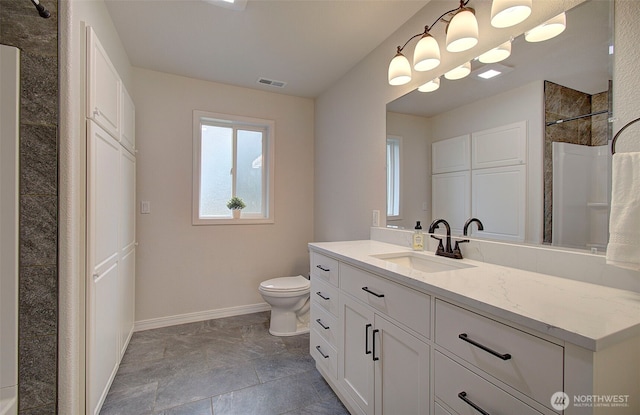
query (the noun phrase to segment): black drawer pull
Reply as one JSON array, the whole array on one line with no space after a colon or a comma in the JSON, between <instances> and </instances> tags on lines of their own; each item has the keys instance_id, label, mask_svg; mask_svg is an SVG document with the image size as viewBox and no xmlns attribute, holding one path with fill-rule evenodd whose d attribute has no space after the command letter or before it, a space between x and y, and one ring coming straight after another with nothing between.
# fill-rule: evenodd
<instances>
[{"instance_id":1,"label":"black drawer pull","mask_svg":"<svg viewBox=\"0 0 640 415\"><path fill-rule=\"evenodd\" d=\"M320 345L319 345L317 346L316 347L317 351L321 354L322 357L326 359L330 357L330 356L323 353L320 347Z\"/></svg>"},{"instance_id":2,"label":"black drawer pull","mask_svg":"<svg viewBox=\"0 0 640 415\"><path fill-rule=\"evenodd\" d=\"M372 357L373 361L377 361L380 360L379 357L376 357L376 351L375 344L376 346L375 337L377 332L378 334L380 330L378 329L374 329L373 331L372 338L373 350Z\"/></svg>"},{"instance_id":3,"label":"black drawer pull","mask_svg":"<svg viewBox=\"0 0 640 415\"><path fill-rule=\"evenodd\" d=\"M366 324L365 329L365 354L370 354L372 353L370 349L369 351L368 336L369 338L368 334L369 330L372 326L372 324Z\"/></svg>"},{"instance_id":4,"label":"black drawer pull","mask_svg":"<svg viewBox=\"0 0 640 415\"><path fill-rule=\"evenodd\" d=\"M504 354L499 353L473 340L468 338L467 333L463 333L458 336L461 340L462 340L467 342L493 355L505 361L511 359L512 356L508 353Z\"/></svg>"},{"instance_id":5,"label":"black drawer pull","mask_svg":"<svg viewBox=\"0 0 640 415\"><path fill-rule=\"evenodd\" d=\"M489 413L484 410L468 398L467 399L467 395L465 391L463 391L458 394L458 397L461 399L470 406L483 415L490 415Z\"/></svg>"},{"instance_id":6,"label":"black drawer pull","mask_svg":"<svg viewBox=\"0 0 640 415\"><path fill-rule=\"evenodd\" d=\"M316 321L322 328L326 330L330 328L330 327L325 325L321 320L319 317Z\"/></svg>"},{"instance_id":7,"label":"black drawer pull","mask_svg":"<svg viewBox=\"0 0 640 415\"><path fill-rule=\"evenodd\" d=\"M316 267L323 271L328 272L331 270L328 268L326 268L321 265L317 265Z\"/></svg>"},{"instance_id":8,"label":"black drawer pull","mask_svg":"<svg viewBox=\"0 0 640 415\"><path fill-rule=\"evenodd\" d=\"M384 296L384 294L380 294L372 291L367 287L362 287L362 291L363 290L379 298L385 297Z\"/></svg>"},{"instance_id":9,"label":"black drawer pull","mask_svg":"<svg viewBox=\"0 0 640 415\"><path fill-rule=\"evenodd\" d=\"M318 291L316 294L324 300L330 300L330 297L327 297L323 295L321 291Z\"/></svg>"}]
</instances>

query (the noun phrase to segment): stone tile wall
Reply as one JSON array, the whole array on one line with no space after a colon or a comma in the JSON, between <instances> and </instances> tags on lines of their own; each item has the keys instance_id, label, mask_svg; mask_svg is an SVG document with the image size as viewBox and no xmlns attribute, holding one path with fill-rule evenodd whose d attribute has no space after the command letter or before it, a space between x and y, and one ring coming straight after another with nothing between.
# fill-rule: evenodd
<instances>
[{"instance_id":1,"label":"stone tile wall","mask_svg":"<svg viewBox=\"0 0 640 415\"><path fill-rule=\"evenodd\" d=\"M552 125L545 128L544 159L544 230L543 241L550 244L552 240L553 172L552 149L553 142L562 142L583 145L594 146L607 144L611 131L607 113L600 115ZM611 88L598 94L591 95L559 85L545 80L544 86L545 98L545 123L588 114L602 110L610 109Z\"/></svg>"},{"instance_id":2,"label":"stone tile wall","mask_svg":"<svg viewBox=\"0 0 640 415\"><path fill-rule=\"evenodd\" d=\"M58 197L57 166L58 83L57 32L57 0L40 0L51 13L50 19L41 18L30 0L0 0L0 43L18 47L21 52L20 176L20 209L19 330L19 369L18 389L20 414L56 414L57 380L57 320L58 306L57 233Z\"/></svg>"}]
</instances>

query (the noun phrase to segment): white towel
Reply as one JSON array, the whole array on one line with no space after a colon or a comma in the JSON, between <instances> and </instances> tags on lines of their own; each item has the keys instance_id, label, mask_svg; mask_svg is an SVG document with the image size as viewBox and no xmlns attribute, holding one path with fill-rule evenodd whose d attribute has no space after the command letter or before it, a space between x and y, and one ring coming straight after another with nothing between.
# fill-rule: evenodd
<instances>
[{"instance_id":1,"label":"white towel","mask_svg":"<svg viewBox=\"0 0 640 415\"><path fill-rule=\"evenodd\" d=\"M612 156L612 192L609 231L609 241L606 254L606 262L611 265L632 270L640 270L640 152L631 152L627 153L617 153Z\"/></svg>"}]
</instances>

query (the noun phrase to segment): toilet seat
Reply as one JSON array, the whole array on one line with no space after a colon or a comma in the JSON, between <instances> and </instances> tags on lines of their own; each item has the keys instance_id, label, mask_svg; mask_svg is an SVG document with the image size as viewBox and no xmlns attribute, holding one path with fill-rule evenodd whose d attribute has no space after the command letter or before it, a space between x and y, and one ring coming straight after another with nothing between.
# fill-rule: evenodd
<instances>
[{"instance_id":1,"label":"toilet seat","mask_svg":"<svg viewBox=\"0 0 640 415\"><path fill-rule=\"evenodd\" d=\"M281 277L267 280L260 283L259 290L270 293L297 293L311 290L310 289L310 281L306 278L300 275L292 277Z\"/></svg>"}]
</instances>

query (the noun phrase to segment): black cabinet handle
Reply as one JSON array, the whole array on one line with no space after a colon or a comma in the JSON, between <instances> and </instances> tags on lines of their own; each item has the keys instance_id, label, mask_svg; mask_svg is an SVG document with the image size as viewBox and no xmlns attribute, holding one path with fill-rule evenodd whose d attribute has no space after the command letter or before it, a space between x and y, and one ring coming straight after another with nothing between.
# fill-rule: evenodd
<instances>
[{"instance_id":1,"label":"black cabinet handle","mask_svg":"<svg viewBox=\"0 0 640 415\"><path fill-rule=\"evenodd\" d=\"M326 359L329 358L329 355L324 354L321 349L319 344L318 346L316 346L317 351L321 354L322 357Z\"/></svg>"},{"instance_id":2,"label":"black cabinet handle","mask_svg":"<svg viewBox=\"0 0 640 415\"><path fill-rule=\"evenodd\" d=\"M373 332L372 337L373 351L372 355L373 361L378 361L380 357L376 357L375 344L376 346L375 337L376 333L379 333L379 329L374 329Z\"/></svg>"},{"instance_id":3,"label":"black cabinet handle","mask_svg":"<svg viewBox=\"0 0 640 415\"><path fill-rule=\"evenodd\" d=\"M385 297L384 296L384 294L380 294L372 291L367 287L362 287L362 290L366 291L366 292L375 296L379 298Z\"/></svg>"},{"instance_id":4,"label":"black cabinet handle","mask_svg":"<svg viewBox=\"0 0 640 415\"><path fill-rule=\"evenodd\" d=\"M328 272L331 270L328 268L326 268L321 265L317 265L316 267L323 271Z\"/></svg>"},{"instance_id":5,"label":"black cabinet handle","mask_svg":"<svg viewBox=\"0 0 640 415\"><path fill-rule=\"evenodd\" d=\"M489 413L484 410L468 398L467 399L467 395L465 391L463 391L458 394L458 397L461 399L470 406L483 415L490 415Z\"/></svg>"},{"instance_id":6,"label":"black cabinet handle","mask_svg":"<svg viewBox=\"0 0 640 415\"><path fill-rule=\"evenodd\" d=\"M316 321L322 328L326 330L330 328L330 327L325 325L321 320L319 317Z\"/></svg>"},{"instance_id":7,"label":"black cabinet handle","mask_svg":"<svg viewBox=\"0 0 640 415\"><path fill-rule=\"evenodd\" d=\"M369 335L368 337L369 330L372 326L372 324L366 324L365 329L365 354L370 354L372 353L370 349L369 351L369 346L368 341Z\"/></svg>"},{"instance_id":8,"label":"black cabinet handle","mask_svg":"<svg viewBox=\"0 0 640 415\"><path fill-rule=\"evenodd\" d=\"M316 294L324 300L330 300L330 297L327 297L323 295L321 291L318 291Z\"/></svg>"},{"instance_id":9,"label":"black cabinet handle","mask_svg":"<svg viewBox=\"0 0 640 415\"><path fill-rule=\"evenodd\" d=\"M461 333L458 337L462 340L467 342L493 355L505 361L511 359L512 356L509 354L502 354L491 349L471 339L469 339L466 333Z\"/></svg>"}]
</instances>

